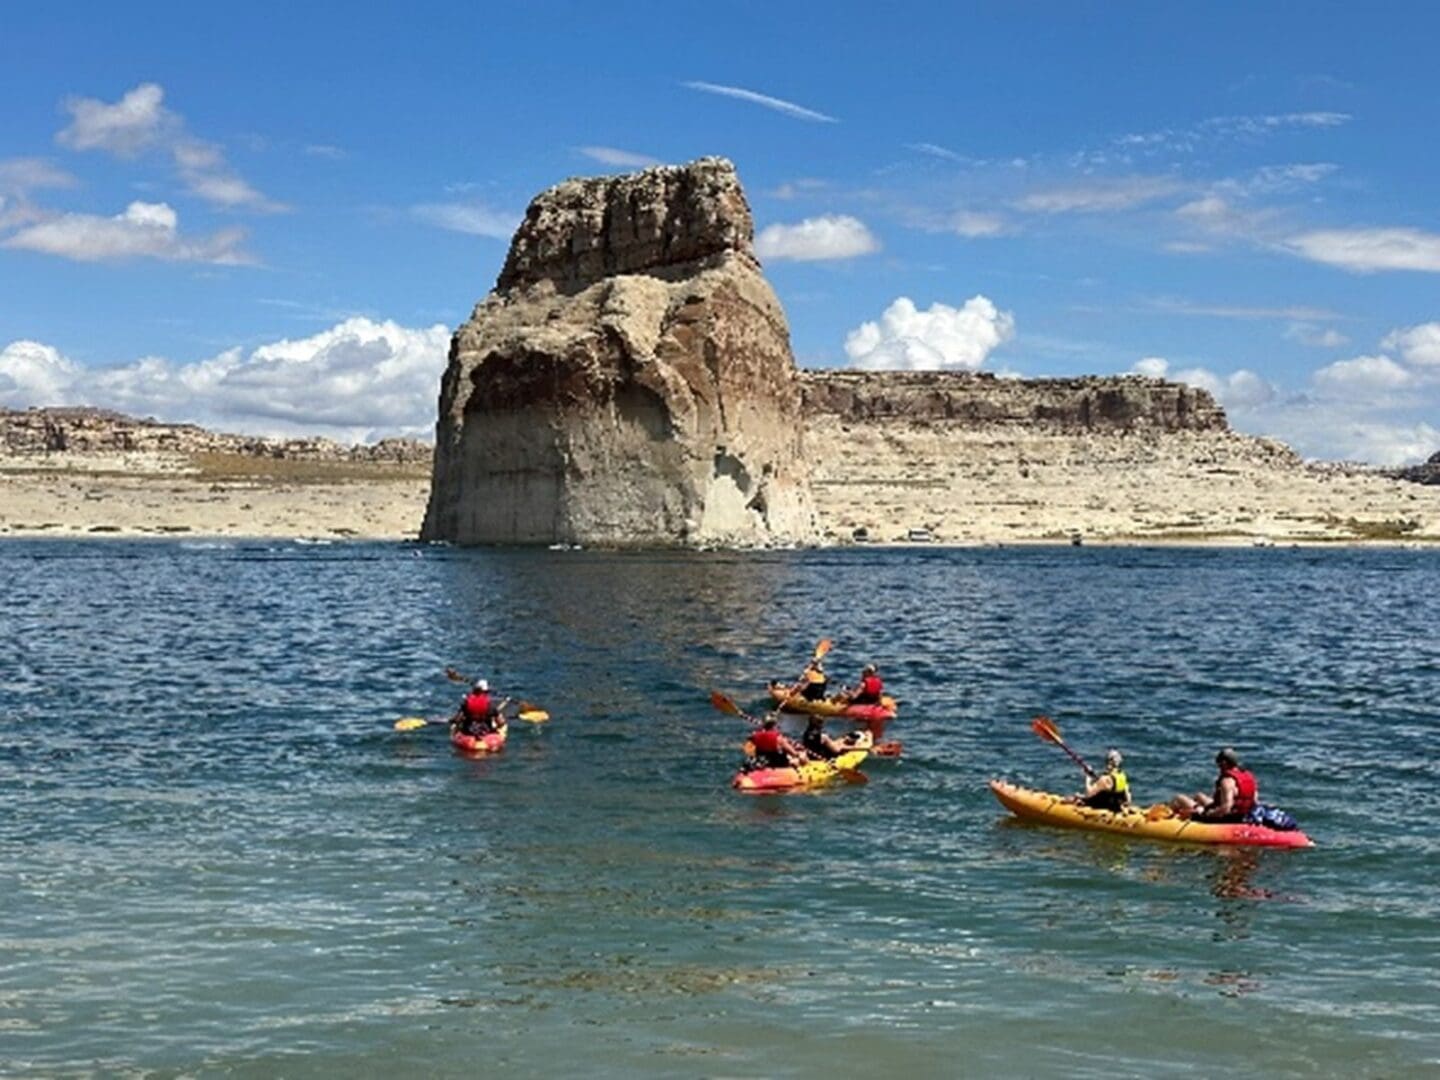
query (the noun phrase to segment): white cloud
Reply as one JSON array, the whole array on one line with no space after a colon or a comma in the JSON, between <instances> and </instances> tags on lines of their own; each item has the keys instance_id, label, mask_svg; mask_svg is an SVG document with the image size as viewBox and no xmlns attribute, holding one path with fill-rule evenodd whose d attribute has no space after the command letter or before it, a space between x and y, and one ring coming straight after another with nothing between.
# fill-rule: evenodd
<instances>
[{"instance_id":1,"label":"white cloud","mask_svg":"<svg viewBox=\"0 0 1440 1080\"><path fill-rule=\"evenodd\" d=\"M11 408L72 404L71 390L79 380L79 367L54 348L35 341L21 340L10 343L0 352L0 406Z\"/></svg>"},{"instance_id":2,"label":"white cloud","mask_svg":"<svg viewBox=\"0 0 1440 1080\"><path fill-rule=\"evenodd\" d=\"M1216 186L1248 195L1269 194L1290 192L1319 182L1337 171L1339 167L1332 163L1297 163L1297 164L1262 166L1246 178L1221 182Z\"/></svg>"},{"instance_id":3,"label":"white cloud","mask_svg":"<svg viewBox=\"0 0 1440 1080\"><path fill-rule=\"evenodd\" d=\"M0 352L0 403L17 408L48 404L89 404L172 421L198 422L219 430L258 434L322 434L348 441L367 440L391 434L426 435L433 429L436 388L446 363L450 332L447 327L407 328L390 321L350 318L316 335L296 340L285 339L248 351L236 347L208 359L181 364L150 356L118 367L91 369L73 363L52 347L29 341L13 342Z\"/></svg>"},{"instance_id":4,"label":"white cloud","mask_svg":"<svg viewBox=\"0 0 1440 1080\"><path fill-rule=\"evenodd\" d=\"M1397 351L1407 363L1421 367L1440 367L1440 322L1431 322L1404 329L1397 329L1386 336L1381 343L1381 348Z\"/></svg>"},{"instance_id":5,"label":"white cloud","mask_svg":"<svg viewBox=\"0 0 1440 1080\"><path fill-rule=\"evenodd\" d=\"M0 243L5 248L34 251L85 262L146 258L239 265L254 261L240 248L246 234L240 229L225 229L205 237L185 237L179 232L177 214L167 203L132 202L123 213L110 217L78 213L55 215L21 229Z\"/></svg>"},{"instance_id":6,"label":"white cloud","mask_svg":"<svg viewBox=\"0 0 1440 1080\"><path fill-rule=\"evenodd\" d=\"M617 148L604 146L586 146L577 148L580 153L605 165L627 168L646 168L660 164L659 160L650 156Z\"/></svg>"},{"instance_id":7,"label":"white cloud","mask_svg":"<svg viewBox=\"0 0 1440 1080\"><path fill-rule=\"evenodd\" d=\"M33 157L0 160L0 194L23 195L32 190L47 188L74 188L79 184L74 176L45 159Z\"/></svg>"},{"instance_id":8,"label":"white cloud","mask_svg":"<svg viewBox=\"0 0 1440 1080\"><path fill-rule=\"evenodd\" d=\"M1175 298L1155 298L1147 301L1146 308L1178 314L1247 320L1288 319L1319 321L1332 320L1340 317L1337 313L1324 309L1296 306L1270 308L1235 305L1202 304Z\"/></svg>"},{"instance_id":9,"label":"white cloud","mask_svg":"<svg viewBox=\"0 0 1440 1080\"><path fill-rule=\"evenodd\" d=\"M905 148L918 153L951 161L960 162L965 160L960 154L937 144L926 142L905 144Z\"/></svg>"},{"instance_id":10,"label":"white cloud","mask_svg":"<svg viewBox=\"0 0 1440 1080\"><path fill-rule=\"evenodd\" d=\"M1006 222L1000 215L973 211L957 211L950 218L950 230L961 236L969 238L982 238L1002 235L1006 230Z\"/></svg>"},{"instance_id":11,"label":"white cloud","mask_svg":"<svg viewBox=\"0 0 1440 1080\"><path fill-rule=\"evenodd\" d=\"M1361 273L1392 270L1440 272L1440 234L1407 228L1348 229L1319 230L1293 236L1283 246L1303 258Z\"/></svg>"},{"instance_id":12,"label":"white cloud","mask_svg":"<svg viewBox=\"0 0 1440 1080\"><path fill-rule=\"evenodd\" d=\"M342 160L349 156L342 147L331 144L309 144L303 147L303 151L306 155L334 160Z\"/></svg>"},{"instance_id":13,"label":"white cloud","mask_svg":"<svg viewBox=\"0 0 1440 1080\"><path fill-rule=\"evenodd\" d=\"M1394 392L1411 386L1416 381L1413 374L1387 356L1369 355L1332 363L1314 372L1313 379L1316 385L1331 394L1357 400L1382 398Z\"/></svg>"},{"instance_id":14,"label":"white cloud","mask_svg":"<svg viewBox=\"0 0 1440 1080\"><path fill-rule=\"evenodd\" d=\"M1120 211L1175 194L1183 189L1183 185L1173 178L1136 176L1114 179L1032 193L1021 198L1015 204L1018 208L1029 212L1050 214L1069 213L1103 213Z\"/></svg>"},{"instance_id":15,"label":"white cloud","mask_svg":"<svg viewBox=\"0 0 1440 1080\"><path fill-rule=\"evenodd\" d=\"M994 349L1014 336L1016 324L1012 313L999 311L990 299L978 294L958 309L938 302L921 312L908 297L897 298L876 322L866 322L847 335L844 347L848 356L859 368L924 370L931 369L979 369Z\"/></svg>"},{"instance_id":16,"label":"white cloud","mask_svg":"<svg viewBox=\"0 0 1440 1080\"><path fill-rule=\"evenodd\" d=\"M265 213L281 212L287 208L261 194L230 167L220 146L189 136L183 117L163 106L164 89L156 83L144 83L125 93L117 103L109 104L93 98L70 98L63 104L72 122L55 136L59 144L78 151L96 150L131 159L151 149L168 154L188 191L219 207Z\"/></svg>"},{"instance_id":17,"label":"white cloud","mask_svg":"<svg viewBox=\"0 0 1440 1080\"><path fill-rule=\"evenodd\" d=\"M1266 209L1252 210L1238 208L1224 198L1214 194L1209 194L1185 203L1175 210L1175 214L1182 222L1213 234L1232 236L1253 237L1261 231L1264 226L1275 218L1275 211Z\"/></svg>"},{"instance_id":18,"label":"white cloud","mask_svg":"<svg viewBox=\"0 0 1440 1080\"><path fill-rule=\"evenodd\" d=\"M164 91L157 83L143 83L126 93L115 104L107 104L97 99L73 97L64 101L64 109L71 114L71 123L56 135L56 139L61 145L77 150L99 150L125 157L132 157L156 144L182 126L180 119L163 106Z\"/></svg>"},{"instance_id":19,"label":"white cloud","mask_svg":"<svg viewBox=\"0 0 1440 1080\"><path fill-rule=\"evenodd\" d=\"M1349 342L1349 338L1334 328L1320 327L1308 322L1297 322L1291 324L1284 332L1285 338L1296 341L1303 345L1311 347L1331 349L1341 347Z\"/></svg>"},{"instance_id":20,"label":"white cloud","mask_svg":"<svg viewBox=\"0 0 1440 1080\"><path fill-rule=\"evenodd\" d=\"M794 103L746 89L700 81L687 81L681 85L694 90L729 97L759 105L798 119L816 122L837 123L836 118L827 115Z\"/></svg>"},{"instance_id":21,"label":"white cloud","mask_svg":"<svg viewBox=\"0 0 1440 1080\"><path fill-rule=\"evenodd\" d=\"M762 258L780 260L814 261L850 258L875 252L880 248L879 242L861 220L845 215L827 215L804 220L794 225L776 224L768 226L756 236L755 251Z\"/></svg>"},{"instance_id":22,"label":"white cloud","mask_svg":"<svg viewBox=\"0 0 1440 1080\"><path fill-rule=\"evenodd\" d=\"M1201 367L1195 367L1172 371L1166 358L1146 357L1131 367L1131 373L1168 379L1208 391L1226 409L1252 409L1272 401L1277 395L1276 387L1249 369L1240 369L1228 374L1220 374Z\"/></svg>"},{"instance_id":23,"label":"white cloud","mask_svg":"<svg viewBox=\"0 0 1440 1080\"><path fill-rule=\"evenodd\" d=\"M494 209L482 203L481 202L421 204L411 208L411 215L423 223L454 232L509 241L522 220L520 215Z\"/></svg>"}]
</instances>

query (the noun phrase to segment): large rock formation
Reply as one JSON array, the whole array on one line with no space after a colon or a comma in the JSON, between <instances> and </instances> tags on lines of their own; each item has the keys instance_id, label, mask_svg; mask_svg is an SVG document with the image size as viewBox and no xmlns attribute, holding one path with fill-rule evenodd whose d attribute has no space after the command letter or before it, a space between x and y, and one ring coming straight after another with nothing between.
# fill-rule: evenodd
<instances>
[{"instance_id":1,"label":"large rock formation","mask_svg":"<svg viewBox=\"0 0 1440 1080\"><path fill-rule=\"evenodd\" d=\"M784 313L752 254L752 217L731 163L708 157L685 166L655 168L622 177L569 180L537 196L519 227L494 290L455 334L441 390L434 477L422 536L465 543L577 543L615 546L744 545L809 541L815 534L800 441L799 396Z\"/></svg>"},{"instance_id":2,"label":"large rock formation","mask_svg":"<svg viewBox=\"0 0 1440 1080\"><path fill-rule=\"evenodd\" d=\"M1207 390L1145 376L1084 377L1020 380L982 372L921 371L913 372L808 371L803 376L803 396L806 416L832 416L847 423L897 420L923 423L948 422L969 429L1003 426L1062 433L1121 432L1226 431L1228 426L1224 412Z\"/></svg>"}]
</instances>

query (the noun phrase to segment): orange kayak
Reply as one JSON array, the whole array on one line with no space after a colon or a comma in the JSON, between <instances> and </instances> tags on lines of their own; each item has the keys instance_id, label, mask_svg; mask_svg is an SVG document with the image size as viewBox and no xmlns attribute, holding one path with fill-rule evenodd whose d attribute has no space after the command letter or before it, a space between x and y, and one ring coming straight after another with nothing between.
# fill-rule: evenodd
<instances>
[{"instance_id":1,"label":"orange kayak","mask_svg":"<svg viewBox=\"0 0 1440 1080\"><path fill-rule=\"evenodd\" d=\"M1135 807L1117 813L1074 804L1063 796L991 779L989 785L999 802L1019 818L1055 826L1121 834L1159 840L1202 844L1296 848L1311 847L1314 843L1300 830L1280 830L1244 823L1215 823L1178 817L1162 803L1147 809Z\"/></svg>"}]
</instances>

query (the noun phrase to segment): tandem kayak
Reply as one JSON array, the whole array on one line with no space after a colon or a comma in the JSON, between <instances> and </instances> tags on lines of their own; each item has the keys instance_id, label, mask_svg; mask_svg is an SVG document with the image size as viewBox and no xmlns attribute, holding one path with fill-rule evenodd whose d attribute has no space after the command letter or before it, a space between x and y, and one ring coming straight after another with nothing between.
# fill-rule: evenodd
<instances>
[{"instance_id":1,"label":"tandem kayak","mask_svg":"<svg viewBox=\"0 0 1440 1080\"><path fill-rule=\"evenodd\" d=\"M806 762L798 767L761 768L738 772L732 780L732 788L746 792L773 792L799 790L826 784L840 777L842 770L853 770L863 762L869 753L871 742L868 733L861 732L854 748L842 753L832 760Z\"/></svg>"},{"instance_id":2,"label":"tandem kayak","mask_svg":"<svg viewBox=\"0 0 1440 1080\"><path fill-rule=\"evenodd\" d=\"M790 687L777 683L771 683L769 692L781 711L828 717L841 717L871 724L894 719L897 713L897 703L893 697L883 696L879 705L849 705L826 699L812 701L792 693Z\"/></svg>"},{"instance_id":3,"label":"tandem kayak","mask_svg":"<svg viewBox=\"0 0 1440 1080\"><path fill-rule=\"evenodd\" d=\"M476 736L456 730L451 731L450 740L453 746L462 753L473 755L481 755L500 751L504 746L508 732L508 725L498 731Z\"/></svg>"},{"instance_id":4,"label":"tandem kayak","mask_svg":"<svg viewBox=\"0 0 1440 1080\"><path fill-rule=\"evenodd\" d=\"M1238 823L1216 823L1180 818L1162 804L1145 809L1133 808L1120 812L1113 812L1072 804L1063 796L1031 789L992 779L988 784L999 802L1019 818L1055 826L1090 830L1168 841L1208 844L1300 848L1313 846L1313 842L1300 830L1281 831L1258 825Z\"/></svg>"}]
</instances>

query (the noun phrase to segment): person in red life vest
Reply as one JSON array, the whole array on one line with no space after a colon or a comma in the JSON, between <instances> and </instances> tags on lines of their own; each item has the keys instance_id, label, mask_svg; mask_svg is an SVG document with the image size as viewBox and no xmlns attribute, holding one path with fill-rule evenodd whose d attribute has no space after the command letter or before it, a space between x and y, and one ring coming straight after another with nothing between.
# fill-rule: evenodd
<instances>
[{"instance_id":1,"label":"person in red life vest","mask_svg":"<svg viewBox=\"0 0 1440 1080\"><path fill-rule=\"evenodd\" d=\"M1228 747L1218 751L1215 761L1219 772L1212 795L1198 792L1192 796L1179 795L1170 803L1177 815L1203 821L1230 823L1244 821L1258 801L1258 784L1253 774L1242 768L1236 752Z\"/></svg>"},{"instance_id":2,"label":"person in red life vest","mask_svg":"<svg viewBox=\"0 0 1440 1080\"><path fill-rule=\"evenodd\" d=\"M883 691L883 683L874 664L867 664L863 669L859 685L848 695L847 703L854 705L878 705L882 703Z\"/></svg>"},{"instance_id":3,"label":"person in red life vest","mask_svg":"<svg viewBox=\"0 0 1440 1080\"><path fill-rule=\"evenodd\" d=\"M754 758L760 768L778 768L795 767L803 763L805 756L802 749L779 730L775 714L769 714L751 736L750 741L754 747Z\"/></svg>"},{"instance_id":4,"label":"person in red life vest","mask_svg":"<svg viewBox=\"0 0 1440 1080\"><path fill-rule=\"evenodd\" d=\"M452 720L452 724L461 732L477 737L489 733L498 731L506 725L501 710L505 701L496 702L490 692L488 681L481 678L475 680Z\"/></svg>"}]
</instances>

